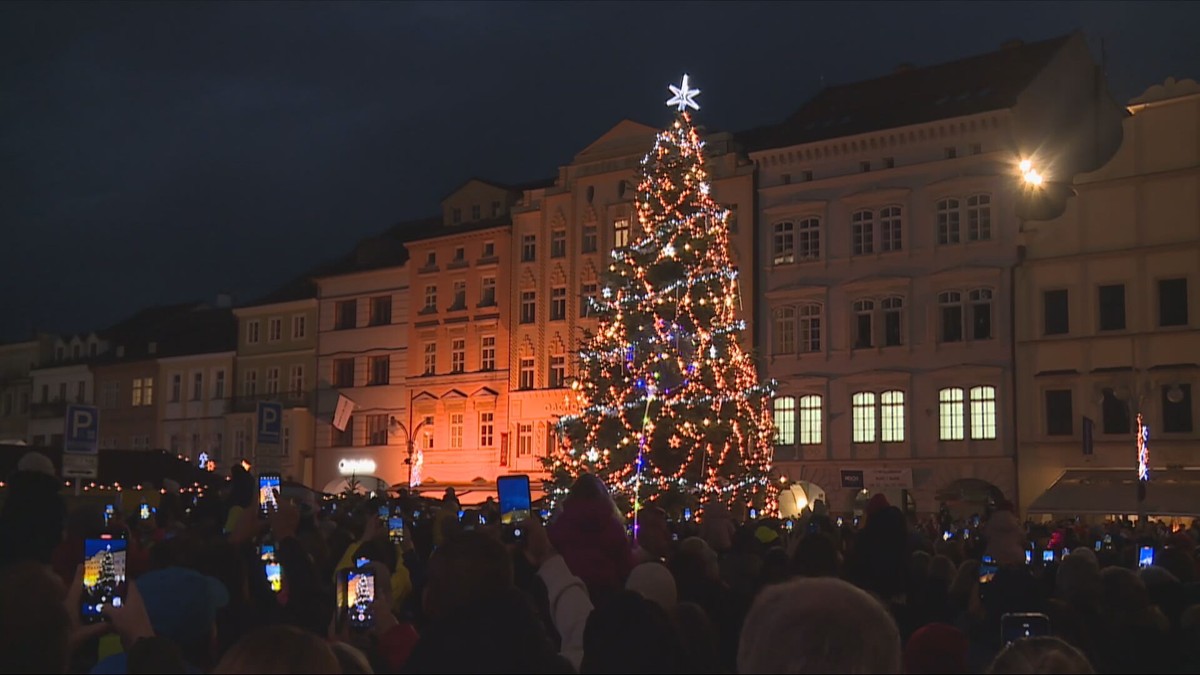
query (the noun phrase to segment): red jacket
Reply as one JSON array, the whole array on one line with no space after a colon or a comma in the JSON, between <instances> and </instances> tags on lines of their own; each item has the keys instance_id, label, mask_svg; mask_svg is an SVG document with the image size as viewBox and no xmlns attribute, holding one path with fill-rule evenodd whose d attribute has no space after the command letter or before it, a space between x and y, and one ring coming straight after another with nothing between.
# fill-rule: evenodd
<instances>
[{"instance_id":1,"label":"red jacket","mask_svg":"<svg viewBox=\"0 0 1200 675\"><path fill-rule=\"evenodd\" d=\"M611 503L594 500L577 500L566 503L563 513L547 528L551 542L564 559L571 572L585 582L589 588L600 588L614 590L621 590L634 564L632 549L625 530L615 514Z\"/></svg>"}]
</instances>

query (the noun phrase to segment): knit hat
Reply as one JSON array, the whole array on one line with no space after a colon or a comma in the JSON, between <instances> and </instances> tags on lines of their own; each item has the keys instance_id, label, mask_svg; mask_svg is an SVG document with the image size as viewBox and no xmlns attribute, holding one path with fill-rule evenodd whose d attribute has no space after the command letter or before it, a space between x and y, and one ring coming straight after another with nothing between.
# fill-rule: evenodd
<instances>
[{"instance_id":1,"label":"knit hat","mask_svg":"<svg viewBox=\"0 0 1200 675\"><path fill-rule=\"evenodd\" d=\"M945 674L969 672L967 661L969 645L966 635L959 629L944 623L932 623L921 628L912 634L906 646L904 653L905 672L916 674Z\"/></svg>"},{"instance_id":2,"label":"knit hat","mask_svg":"<svg viewBox=\"0 0 1200 675\"><path fill-rule=\"evenodd\" d=\"M626 583L626 589L637 593L668 611L672 611L678 601L676 582L670 571L662 564L655 562L648 562L635 567L630 574Z\"/></svg>"},{"instance_id":3,"label":"knit hat","mask_svg":"<svg viewBox=\"0 0 1200 675\"><path fill-rule=\"evenodd\" d=\"M885 494L879 493L872 496L866 507L865 512L866 516L869 518L876 513L889 507L890 504Z\"/></svg>"},{"instance_id":4,"label":"knit hat","mask_svg":"<svg viewBox=\"0 0 1200 675\"><path fill-rule=\"evenodd\" d=\"M53 477L57 475L53 462L45 455L39 452L32 451L23 455L18 462L17 469L21 471L38 472Z\"/></svg>"}]
</instances>

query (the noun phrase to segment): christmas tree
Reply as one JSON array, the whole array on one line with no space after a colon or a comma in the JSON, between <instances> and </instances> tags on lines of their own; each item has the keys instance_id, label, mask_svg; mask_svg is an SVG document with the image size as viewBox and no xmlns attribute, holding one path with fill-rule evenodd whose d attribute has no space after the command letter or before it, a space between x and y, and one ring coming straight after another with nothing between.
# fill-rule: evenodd
<instances>
[{"instance_id":1,"label":"christmas tree","mask_svg":"<svg viewBox=\"0 0 1200 675\"><path fill-rule=\"evenodd\" d=\"M590 471L603 479L627 514L652 502L673 512L711 502L754 504L760 509L773 510L776 490L769 478L774 429L766 403L774 385L759 383L751 358L738 340L745 326L736 316L739 305L736 270L730 262L726 210L713 201L703 153L704 144L686 108L698 109L686 75L668 105L679 109L673 125L659 134L653 148L642 161L636 199L640 236L626 247L614 249L601 294L591 308L600 319L596 333L587 335L580 351L579 379L572 385L577 413L560 420L564 446L546 462L551 473L547 488L552 499L563 496L578 475Z\"/></svg>"}]
</instances>

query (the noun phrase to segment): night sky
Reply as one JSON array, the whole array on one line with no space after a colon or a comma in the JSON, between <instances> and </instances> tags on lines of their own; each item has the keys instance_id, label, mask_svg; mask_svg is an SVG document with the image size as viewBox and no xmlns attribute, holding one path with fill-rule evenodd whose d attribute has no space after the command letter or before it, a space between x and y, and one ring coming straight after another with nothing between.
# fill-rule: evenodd
<instances>
[{"instance_id":1,"label":"night sky","mask_svg":"<svg viewBox=\"0 0 1200 675\"><path fill-rule=\"evenodd\" d=\"M669 122L666 86L686 70L701 91L699 121L711 129L740 130L782 119L826 83L843 83L885 74L902 62L925 65L992 50L1011 37L1032 41L1083 29L1097 53L1104 37L1113 92L1122 102L1169 76L1200 78L1200 6L1189 3L735 3L726 4L614 3L86 3L0 4L0 340L24 339L31 330L68 331L100 328L146 305L213 298L224 289L246 302L398 221L436 214L441 199L470 175L515 182L553 176L577 152L624 117L659 126Z\"/></svg>"}]
</instances>

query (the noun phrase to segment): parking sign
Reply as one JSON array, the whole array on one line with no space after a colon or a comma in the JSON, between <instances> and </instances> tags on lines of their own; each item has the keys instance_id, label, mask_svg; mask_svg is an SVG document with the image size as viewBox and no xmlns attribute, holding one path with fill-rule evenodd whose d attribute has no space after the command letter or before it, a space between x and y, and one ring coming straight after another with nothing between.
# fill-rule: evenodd
<instances>
[{"instance_id":1,"label":"parking sign","mask_svg":"<svg viewBox=\"0 0 1200 675\"><path fill-rule=\"evenodd\" d=\"M274 445L282 443L282 433L283 411L282 404L275 402L259 402L257 409L256 440L258 444Z\"/></svg>"},{"instance_id":2,"label":"parking sign","mask_svg":"<svg viewBox=\"0 0 1200 675\"><path fill-rule=\"evenodd\" d=\"M98 407L82 405L69 405L66 412L64 442L64 452L71 454L79 454L98 455L98 431L99 417Z\"/></svg>"}]
</instances>

